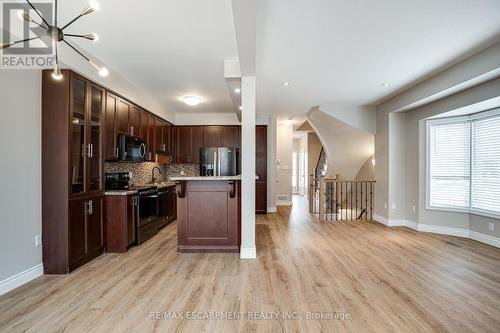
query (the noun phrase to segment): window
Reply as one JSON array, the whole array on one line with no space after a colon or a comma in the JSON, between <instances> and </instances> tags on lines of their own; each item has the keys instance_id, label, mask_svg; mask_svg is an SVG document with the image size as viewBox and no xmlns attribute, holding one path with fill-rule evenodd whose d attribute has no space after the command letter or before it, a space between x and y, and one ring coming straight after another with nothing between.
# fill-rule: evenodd
<instances>
[{"instance_id":1,"label":"window","mask_svg":"<svg viewBox=\"0 0 500 333\"><path fill-rule=\"evenodd\" d=\"M464 117L446 118L427 121L427 208L469 212L494 217L500 217L500 112L495 111Z\"/></svg>"}]
</instances>

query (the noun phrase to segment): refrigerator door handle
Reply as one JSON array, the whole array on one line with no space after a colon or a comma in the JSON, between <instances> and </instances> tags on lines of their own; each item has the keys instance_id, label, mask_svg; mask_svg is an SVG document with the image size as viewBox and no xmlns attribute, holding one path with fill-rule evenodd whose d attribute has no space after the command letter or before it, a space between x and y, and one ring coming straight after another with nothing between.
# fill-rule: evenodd
<instances>
[{"instance_id":1,"label":"refrigerator door handle","mask_svg":"<svg viewBox=\"0 0 500 333\"><path fill-rule=\"evenodd\" d=\"M218 161L217 160L218 167L217 174L218 172L217 176L220 176L221 174L221 153L220 155L219 151L217 151L217 155Z\"/></svg>"},{"instance_id":2,"label":"refrigerator door handle","mask_svg":"<svg viewBox=\"0 0 500 333\"><path fill-rule=\"evenodd\" d=\"M217 172L217 152L218 151L214 152L213 157L213 168L212 175L214 176L218 175L216 174Z\"/></svg>"}]
</instances>

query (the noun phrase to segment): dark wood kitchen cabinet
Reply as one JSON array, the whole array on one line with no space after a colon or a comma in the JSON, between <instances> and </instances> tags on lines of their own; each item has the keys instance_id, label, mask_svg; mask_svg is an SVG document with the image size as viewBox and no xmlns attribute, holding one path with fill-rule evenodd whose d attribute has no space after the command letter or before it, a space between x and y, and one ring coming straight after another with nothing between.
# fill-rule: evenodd
<instances>
[{"instance_id":1,"label":"dark wood kitchen cabinet","mask_svg":"<svg viewBox=\"0 0 500 333\"><path fill-rule=\"evenodd\" d=\"M256 125L256 173L258 177L256 181L255 195L255 205L256 213L267 213L267 126L261 125Z\"/></svg>"},{"instance_id":2,"label":"dark wood kitchen cabinet","mask_svg":"<svg viewBox=\"0 0 500 333\"><path fill-rule=\"evenodd\" d=\"M43 256L44 274L62 274L67 273L103 253L103 206L104 138L104 127L106 92L103 88L68 70L63 70L63 78L58 81L52 79L50 69L42 73L42 214Z\"/></svg>"},{"instance_id":3,"label":"dark wood kitchen cabinet","mask_svg":"<svg viewBox=\"0 0 500 333\"><path fill-rule=\"evenodd\" d=\"M118 97L108 92L106 95L105 122L105 160L109 161L118 159L117 138L116 119L117 113L118 101Z\"/></svg>"},{"instance_id":4,"label":"dark wood kitchen cabinet","mask_svg":"<svg viewBox=\"0 0 500 333\"><path fill-rule=\"evenodd\" d=\"M239 148L240 144L239 126L204 126L204 147L232 147Z\"/></svg>"},{"instance_id":5,"label":"dark wood kitchen cabinet","mask_svg":"<svg viewBox=\"0 0 500 333\"><path fill-rule=\"evenodd\" d=\"M124 100L120 98L119 97L117 104L117 112L116 123L117 133L131 134L130 133L129 112L130 108L130 104Z\"/></svg>"},{"instance_id":6,"label":"dark wood kitchen cabinet","mask_svg":"<svg viewBox=\"0 0 500 333\"><path fill-rule=\"evenodd\" d=\"M103 195L89 198L72 200L69 204L69 271L72 271L103 253L104 245L103 233L104 231L104 210Z\"/></svg>"},{"instance_id":7,"label":"dark wood kitchen cabinet","mask_svg":"<svg viewBox=\"0 0 500 333\"><path fill-rule=\"evenodd\" d=\"M140 114L141 112L139 108L134 105L131 105L129 111L129 134L135 136L140 137L142 138L141 134L140 121Z\"/></svg>"},{"instance_id":8,"label":"dark wood kitchen cabinet","mask_svg":"<svg viewBox=\"0 0 500 333\"><path fill-rule=\"evenodd\" d=\"M121 253L126 252L128 248L136 242L136 225L137 199L137 195L134 194L130 195L126 195L106 196L106 252L115 253Z\"/></svg>"},{"instance_id":9,"label":"dark wood kitchen cabinet","mask_svg":"<svg viewBox=\"0 0 500 333\"><path fill-rule=\"evenodd\" d=\"M156 117L153 115L149 113L148 115L147 126L148 136L146 144L146 151L145 160L148 161L155 161L155 156L156 148L155 144L156 136L156 125L155 121Z\"/></svg>"},{"instance_id":10,"label":"dark wood kitchen cabinet","mask_svg":"<svg viewBox=\"0 0 500 333\"><path fill-rule=\"evenodd\" d=\"M186 163L199 164L199 153L200 149L204 146L204 126L175 126L175 159L176 163Z\"/></svg>"}]
</instances>

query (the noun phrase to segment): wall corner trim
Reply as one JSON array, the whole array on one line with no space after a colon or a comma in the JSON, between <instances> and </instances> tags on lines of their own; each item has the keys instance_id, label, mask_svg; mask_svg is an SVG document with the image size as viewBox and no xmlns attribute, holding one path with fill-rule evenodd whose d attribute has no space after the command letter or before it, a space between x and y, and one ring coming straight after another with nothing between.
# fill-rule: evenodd
<instances>
[{"instance_id":1,"label":"wall corner trim","mask_svg":"<svg viewBox=\"0 0 500 333\"><path fill-rule=\"evenodd\" d=\"M467 229L457 228L438 226L434 225L422 224L408 220L398 219L388 219L384 217L374 214L374 221L378 222L386 226L391 227L398 227L402 226L410 228L417 231L422 232L432 233L445 235L458 237L467 238L499 248L500 248L500 238L498 238Z\"/></svg>"},{"instance_id":2,"label":"wall corner trim","mask_svg":"<svg viewBox=\"0 0 500 333\"><path fill-rule=\"evenodd\" d=\"M41 263L37 265L1 281L0 282L0 296L23 285L43 275L43 264Z\"/></svg>"},{"instance_id":3,"label":"wall corner trim","mask_svg":"<svg viewBox=\"0 0 500 333\"><path fill-rule=\"evenodd\" d=\"M254 247L252 248L241 248L240 253L240 259L256 259L256 248Z\"/></svg>"}]
</instances>

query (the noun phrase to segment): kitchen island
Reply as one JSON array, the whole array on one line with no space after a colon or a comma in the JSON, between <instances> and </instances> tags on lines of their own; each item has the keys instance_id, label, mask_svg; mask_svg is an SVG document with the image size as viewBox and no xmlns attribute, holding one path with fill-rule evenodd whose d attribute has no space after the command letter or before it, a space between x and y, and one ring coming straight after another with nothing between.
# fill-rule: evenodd
<instances>
[{"instance_id":1,"label":"kitchen island","mask_svg":"<svg viewBox=\"0 0 500 333\"><path fill-rule=\"evenodd\" d=\"M241 202L241 176L196 176L194 177L171 177L170 179L176 182L177 204L177 220L178 252L239 252L240 246Z\"/></svg>"}]
</instances>

